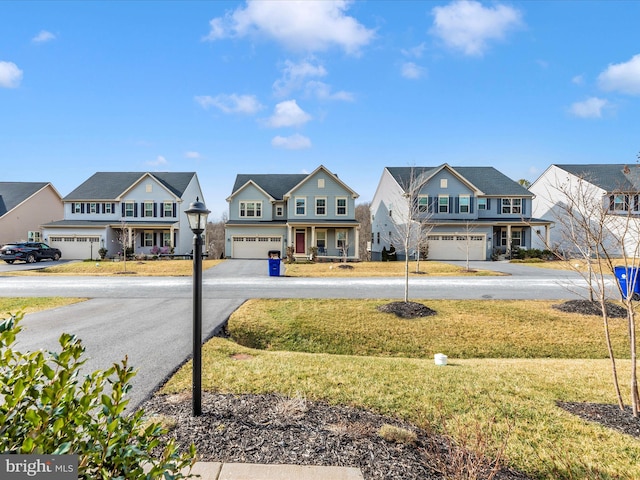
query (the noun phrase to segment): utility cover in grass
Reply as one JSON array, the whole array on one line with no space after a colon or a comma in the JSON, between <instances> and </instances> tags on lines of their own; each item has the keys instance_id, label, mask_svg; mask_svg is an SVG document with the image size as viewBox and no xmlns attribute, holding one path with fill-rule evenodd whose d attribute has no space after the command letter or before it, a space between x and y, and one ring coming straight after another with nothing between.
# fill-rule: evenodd
<instances>
[{"instance_id":1,"label":"utility cover in grass","mask_svg":"<svg viewBox=\"0 0 640 480\"><path fill-rule=\"evenodd\" d=\"M569 313L576 313L586 315L591 315L598 316L602 315L602 310L599 302L587 300L571 300L563 302L562 304L551 305L552 307L558 310ZM606 311L608 316L614 318L625 318L627 315L627 310L622 306L609 302L605 302Z\"/></svg>"},{"instance_id":2,"label":"utility cover in grass","mask_svg":"<svg viewBox=\"0 0 640 480\"><path fill-rule=\"evenodd\" d=\"M436 315L437 312L420 303L414 302L397 301L382 305L377 307L377 310L384 313L392 313L401 318L416 318Z\"/></svg>"}]
</instances>

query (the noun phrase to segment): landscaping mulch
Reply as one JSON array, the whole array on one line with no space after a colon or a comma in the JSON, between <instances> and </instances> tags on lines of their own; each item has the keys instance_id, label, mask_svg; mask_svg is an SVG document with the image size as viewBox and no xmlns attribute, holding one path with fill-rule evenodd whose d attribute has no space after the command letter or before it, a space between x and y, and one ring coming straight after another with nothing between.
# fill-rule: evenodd
<instances>
[{"instance_id":1,"label":"landscaping mulch","mask_svg":"<svg viewBox=\"0 0 640 480\"><path fill-rule=\"evenodd\" d=\"M640 439L640 418L632 416L632 410L630 406L626 406L624 410L621 410L618 405L581 402L556 402L559 407L585 420L597 423L608 428L613 429Z\"/></svg>"},{"instance_id":2,"label":"landscaping mulch","mask_svg":"<svg viewBox=\"0 0 640 480\"><path fill-rule=\"evenodd\" d=\"M552 308L569 313L577 313L585 315L589 315L598 316L602 315L602 310L599 302L587 300L570 300L564 302L561 304L552 305ZM622 306L606 301L605 306L608 316L612 318L625 318L627 315L627 310Z\"/></svg>"},{"instance_id":3,"label":"landscaping mulch","mask_svg":"<svg viewBox=\"0 0 640 480\"><path fill-rule=\"evenodd\" d=\"M435 315L438 313L423 304L416 302L412 302L396 301L377 307L377 310L384 313L392 313L401 318L417 318Z\"/></svg>"},{"instance_id":4,"label":"landscaping mulch","mask_svg":"<svg viewBox=\"0 0 640 480\"><path fill-rule=\"evenodd\" d=\"M175 439L181 451L186 452L191 443L195 443L200 461L357 467L361 469L365 480L440 480L446 477L440 471L453 463L450 456L461 457L452 453L452 442L399 420L382 416L366 410L274 395L234 395L203 392L201 416L192 417L191 397L187 395L157 395L142 406L148 417L164 415L177 424L165 437ZM413 443L397 443L383 439L378 433L384 424L408 430L415 434ZM526 475L509 469L500 469L493 478L497 480L530 480ZM488 478L491 466L488 459L474 459L474 468L481 464L487 474L477 478Z\"/></svg>"}]
</instances>

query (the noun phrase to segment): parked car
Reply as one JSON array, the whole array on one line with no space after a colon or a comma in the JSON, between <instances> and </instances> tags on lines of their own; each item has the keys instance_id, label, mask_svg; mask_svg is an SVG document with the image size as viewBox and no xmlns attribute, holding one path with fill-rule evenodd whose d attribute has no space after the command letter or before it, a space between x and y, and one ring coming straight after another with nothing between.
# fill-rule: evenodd
<instances>
[{"instance_id":1,"label":"parked car","mask_svg":"<svg viewBox=\"0 0 640 480\"><path fill-rule=\"evenodd\" d=\"M12 265L15 261L23 261L27 263L34 263L44 259L50 259L56 261L61 258L61 252L58 248L53 248L44 243L36 242L23 242L4 245L0 250L0 259Z\"/></svg>"}]
</instances>

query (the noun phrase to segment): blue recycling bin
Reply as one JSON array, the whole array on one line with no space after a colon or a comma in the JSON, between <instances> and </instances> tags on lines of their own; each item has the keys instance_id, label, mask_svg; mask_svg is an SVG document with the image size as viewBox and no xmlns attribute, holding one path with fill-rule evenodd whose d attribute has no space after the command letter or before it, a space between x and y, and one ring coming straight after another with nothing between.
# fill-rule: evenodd
<instances>
[{"instance_id":1,"label":"blue recycling bin","mask_svg":"<svg viewBox=\"0 0 640 480\"><path fill-rule=\"evenodd\" d=\"M270 258L269 260L268 258L269 270L269 276L280 276L280 267L281 259L279 258Z\"/></svg>"},{"instance_id":2,"label":"blue recycling bin","mask_svg":"<svg viewBox=\"0 0 640 480\"><path fill-rule=\"evenodd\" d=\"M616 266L618 267L614 267L614 274L618 281L622 292L623 299L626 299L629 294L634 301L640 299L640 268L635 267Z\"/></svg>"}]
</instances>

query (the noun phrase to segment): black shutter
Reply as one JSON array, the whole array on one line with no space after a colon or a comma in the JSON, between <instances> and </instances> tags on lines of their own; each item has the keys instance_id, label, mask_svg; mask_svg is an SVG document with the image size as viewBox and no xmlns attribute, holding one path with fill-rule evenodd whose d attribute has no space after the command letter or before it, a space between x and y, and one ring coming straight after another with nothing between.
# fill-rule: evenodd
<instances>
[{"instance_id":1,"label":"black shutter","mask_svg":"<svg viewBox=\"0 0 640 480\"><path fill-rule=\"evenodd\" d=\"M449 196L448 200L448 212L453 214L454 202L453 196Z\"/></svg>"},{"instance_id":2,"label":"black shutter","mask_svg":"<svg viewBox=\"0 0 640 480\"><path fill-rule=\"evenodd\" d=\"M122 203L121 206L122 213L122 217L125 217L125 203Z\"/></svg>"},{"instance_id":3,"label":"black shutter","mask_svg":"<svg viewBox=\"0 0 640 480\"><path fill-rule=\"evenodd\" d=\"M428 212L431 213L435 213L434 210L434 205L435 197L429 196L428 199Z\"/></svg>"},{"instance_id":4,"label":"black shutter","mask_svg":"<svg viewBox=\"0 0 640 480\"><path fill-rule=\"evenodd\" d=\"M455 213L458 214L459 212L459 197L455 197Z\"/></svg>"},{"instance_id":5,"label":"black shutter","mask_svg":"<svg viewBox=\"0 0 640 480\"><path fill-rule=\"evenodd\" d=\"M638 195L634 195L634 211L638 211L639 203L639 197Z\"/></svg>"},{"instance_id":6,"label":"black shutter","mask_svg":"<svg viewBox=\"0 0 640 480\"><path fill-rule=\"evenodd\" d=\"M98 205L98 213L100 213L104 214L105 212L105 204L103 203L99 204Z\"/></svg>"},{"instance_id":7,"label":"black shutter","mask_svg":"<svg viewBox=\"0 0 640 480\"><path fill-rule=\"evenodd\" d=\"M75 213L75 202L71 202L71 212L72 214Z\"/></svg>"},{"instance_id":8,"label":"black shutter","mask_svg":"<svg viewBox=\"0 0 640 480\"><path fill-rule=\"evenodd\" d=\"M112 203L111 206L111 211L114 215L116 213L115 210L115 203Z\"/></svg>"},{"instance_id":9,"label":"black shutter","mask_svg":"<svg viewBox=\"0 0 640 480\"><path fill-rule=\"evenodd\" d=\"M176 208L177 206L175 202L173 204L173 217L176 217L177 216L176 212Z\"/></svg>"},{"instance_id":10,"label":"black shutter","mask_svg":"<svg viewBox=\"0 0 640 480\"><path fill-rule=\"evenodd\" d=\"M502 200L503 199L499 198L497 200L497 214L501 214L502 212Z\"/></svg>"},{"instance_id":11,"label":"black shutter","mask_svg":"<svg viewBox=\"0 0 640 480\"><path fill-rule=\"evenodd\" d=\"M491 200L492 199L488 198L486 200L486 210L489 211L491 207Z\"/></svg>"},{"instance_id":12,"label":"black shutter","mask_svg":"<svg viewBox=\"0 0 640 480\"><path fill-rule=\"evenodd\" d=\"M164 207L163 203L159 203L160 213L160 217L164 217Z\"/></svg>"},{"instance_id":13,"label":"black shutter","mask_svg":"<svg viewBox=\"0 0 640 480\"><path fill-rule=\"evenodd\" d=\"M474 213L474 204L476 200L476 198L474 197L470 197L469 204L469 213Z\"/></svg>"},{"instance_id":14,"label":"black shutter","mask_svg":"<svg viewBox=\"0 0 640 480\"><path fill-rule=\"evenodd\" d=\"M614 210L614 200L615 196L613 195L610 196L610 201L609 210L612 211Z\"/></svg>"},{"instance_id":15,"label":"black shutter","mask_svg":"<svg viewBox=\"0 0 640 480\"><path fill-rule=\"evenodd\" d=\"M85 213L85 204L83 203L81 203L81 213Z\"/></svg>"},{"instance_id":16,"label":"black shutter","mask_svg":"<svg viewBox=\"0 0 640 480\"><path fill-rule=\"evenodd\" d=\"M156 217L157 217L157 203L154 202L153 205L153 216Z\"/></svg>"},{"instance_id":17,"label":"black shutter","mask_svg":"<svg viewBox=\"0 0 640 480\"><path fill-rule=\"evenodd\" d=\"M132 216L137 217L138 217L138 204L134 202L134 215Z\"/></svg>"},{"instance_id":18,"label":"black shutter","mask_svg":"<svg viewBox=\"0 0 640 480\"><path fill-rule=\"evenodd\" d=\"M145 233L143 230L140 235L140 246L142 247L146 246L144 245L145 237Z\"/></svg>"}]
</instances>

